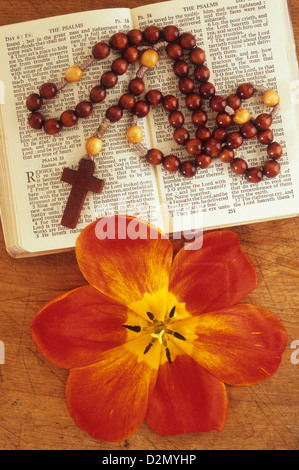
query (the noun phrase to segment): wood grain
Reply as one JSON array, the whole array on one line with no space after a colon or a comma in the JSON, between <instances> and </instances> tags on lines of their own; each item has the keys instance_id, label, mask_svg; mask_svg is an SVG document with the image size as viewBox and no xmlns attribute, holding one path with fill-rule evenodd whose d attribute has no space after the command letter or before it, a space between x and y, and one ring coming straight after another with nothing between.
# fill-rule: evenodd
<instances>
[{"instance_id":1,"label":"wood grain","mask_svg":"<svg viewBox=\"0 0 299 470\"><path fill-rule=\"evenodd\" d=\"M52 449L139 450L143 449L174 450L229 449L233 450L272 449L290 450L299 448L299 365L291 363L291 344L299 338L298 308L299 304L299 218L283 220L232 228L239 236L242 247L251 258L258 272L259 286L246 300L269 309L282 321L289 335L288 345L279 371L273 378L256 386L242 388L228 387L229 404L229 417L223 433L219 434L215 432L162 438L151 431L145 422L136 434L125 442L110 444L95 441L73 423L65 404L64 389L68 372L52 365L43 358L31 340L30 325L33 317L40 307L58 295L85 284L72 252L30 259L14 260L6 252L1 229L0 242L0 339L5 343L6 363L0 367L0 449L17 449L27 450ZM0 25L74 12L100 8L96 0L73 0L68 2L31 0L1 0L0 11ZM299 3L295 0L290 0L289 4L297 44L299 48ZM154 1L132 0L125 2L115 0L113 7L136 6ZM110 7L111 3L107 0L102 0L101 8ZM175 243L175 249L179 249L179 243Z\"/></svg>"}]
</instances>

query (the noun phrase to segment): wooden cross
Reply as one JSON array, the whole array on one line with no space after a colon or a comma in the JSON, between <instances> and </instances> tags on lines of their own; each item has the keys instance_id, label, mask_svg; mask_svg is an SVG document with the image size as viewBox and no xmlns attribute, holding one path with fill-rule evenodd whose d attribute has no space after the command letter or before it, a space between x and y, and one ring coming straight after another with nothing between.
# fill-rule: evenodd
<instances>
[{"instance_id":1,"label":"wooden cross","mask_svg":"<svg viewBox=\"0 0 299 470\"><path fill-rule=\"evenodd\" d=\"M61 180L72 185L72 188L64 212L61 222L62 225L72 229L76 227L88 190L89 191L100 193L103 191L104 181L92 176L95 168L95 163L91 160L84 158L82 158L79 164L78 171L67 168L64 168L61 178Z\"/></svg>"}]
</instances>

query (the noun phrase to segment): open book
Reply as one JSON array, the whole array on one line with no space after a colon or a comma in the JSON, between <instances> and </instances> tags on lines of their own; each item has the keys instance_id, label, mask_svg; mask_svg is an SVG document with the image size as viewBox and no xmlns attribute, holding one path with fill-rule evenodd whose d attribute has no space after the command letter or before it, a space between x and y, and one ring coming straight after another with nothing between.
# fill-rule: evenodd
<instances>
[{"instance_id":1,"label":"open book","mask_svg":"<svg viewBox=\"0 0 299 470\"><path fill-rule=\"evenodd\" d=\"M7 250L13 256L30 256L73 248L78 234L87 224L107 214L125 213L149 220L167 233L193 230L202 227L206 229L245 224L269 219L290 217L298 215L299 196L298 115L298 68L291 25L286 0L262 0L254 2L243 0L220 0L208 2L196 0L176 0L131 9L111 9L78 13L0 27L1 66L0 77L1 92L6 102L0 106L0 155L1 215ZM44 82L59 82L70 65L80 64L90 55L93 45L100 41L108 41L112 34L119 31L126 32L133 28L143 29L152 23L161 28L172 23L182 31L194 33L198 46L206 51L206 62L218 94L225 96L235 92L239 84L247 82L277 90L281 98L281 110L273 126L275 138L283 146L282 171L278 178L265 180L255 185L232 173L229 165L215 159L209 168L199 170L194 178L184 178L180 175L167 173L163 168L150 166L126 140L126 131L131 119L131 112L124 113L123 120L111 125L103 140L103 149L98 160L95 176L106 181L102 194L88 193L77 227L71 230L59 224L71 187L60 179L63 167L76 168L83 154L86 139L93 134L105 115L107 107L117 103L121 94L127 91L129 80L135 76L139 63L131 64L127 74L120 76L117 86L110 90L105 101L94 108L94 113L71 128L65 128L54 137L32 129L27 124L28 111L25 104L26 96L37 91ZM103 61L97 61L88 69L79 83L69 85L53 100L48 100L42 111L46 117L59 117L65 109L73 109L79 101L88 99L91 88L98 84L103 72L109 70L113 59L119 56L113 52ZM158 148L166 155L174 153L184 161L190 159L183 147L176 144L165 111L160 106L152 108L147 117L139 121L144 133L143 144L148 148ZM180 98L180 106L186 117L185 125L192 136L195 131L189 112L184 106L184 96L179 97L178 82L172 71L172 62L163 50L159 52L159 62L145 77L146 90L159 89L164 94L173 94ZM246 159L250 166L262 166L266 158L266 147L255 141L247 140L235 155ZM254 117L267 111L260 95L245 103ZM215 126L215 113L211 113L208 125Z\"/></svg>"}]
</instances>

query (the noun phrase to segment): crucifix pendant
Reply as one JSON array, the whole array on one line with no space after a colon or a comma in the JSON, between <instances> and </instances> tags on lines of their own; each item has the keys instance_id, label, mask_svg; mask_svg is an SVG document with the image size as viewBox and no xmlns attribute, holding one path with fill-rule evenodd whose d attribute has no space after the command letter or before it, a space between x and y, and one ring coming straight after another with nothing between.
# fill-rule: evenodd
<instances>
[{"instance_id":1,"label":"crucifix pendant","mask_svg":"<svg viewBox=\"0 0 299 470\"><path fill-rule=\"evenodd\" d=\"M88 190L89 191L100 193L102 192L104 185L104 181L93 176L95 165L94 161L83 158L80 161L78 171L67 168L64 168L61 178L61 180L72 185L72 188L66 205L61 222L61 225L72 229L76 227Z\"/></svg>"}]
</instances>

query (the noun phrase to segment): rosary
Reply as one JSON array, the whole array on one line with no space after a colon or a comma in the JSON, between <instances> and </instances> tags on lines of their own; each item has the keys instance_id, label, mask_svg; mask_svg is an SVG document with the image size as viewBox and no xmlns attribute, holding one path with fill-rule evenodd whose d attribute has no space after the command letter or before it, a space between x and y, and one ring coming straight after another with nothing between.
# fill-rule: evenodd
<instances>
[{"instance_id":1,"label":"rosary","mask_svg":"<svg viewBox=\"0 0 299 470\"><path fill-rule=\"evenodd\" d=\"M108 43L100 42L94 45L91 56L80 66L74 65L68 68L63 79L57 84L49 82L42 85L39 90L39 94L33 93L26 99L26 105L31 113L28 118L29 125L34 129L43 129L48 135L54 135L60 132L63 127L73 127L80 118L86 118L91 115L94 105L105 100L107 91L117 84L119 75L126 73L130 63L135 63L141 54L141 64L134 78L129 82L128 91L119 98L118 104L109 107L104 118L93 136L89 137L85 144L86 154L80 159L78 171L66 168L62 172L61 180L70 184L72 188L62 217L61 225L75 229L88 191L102 193L104 181L93 176L95 168L95 157L101 152L103 136L111 124L120 121L125 110L130 110L132 117L127 132L127 139L151 165L161 165L167 172L174 173L178 171L183 177L192 178L201 169L209 168L213 158L219 158L222 162L230 164L231 171L238 175L244 175L249 182L256 183L262 181L263 177L274 178L280 173L280 165L278 161L282 156L283 150L280 144L274 141L274 135L271 126L279 111L280 98L276 91L248 83L240 84L235 94L231 94L226 98L216 93L215 87L210 81L210 70L205 64L206 55L203 49L197 46L195 37L190 33L180 33L176 26L170 25L161 30L155 26L149 26L142 32L137 29L132 29L126 34L122 32L116 33L111 37ZM54 118L45 119L40 110L44 100L52 99L69 83L76 82L81 79L85 70L95 62L109 57L110 49L120 52L121 56L113 61L110 70L103 73L99 84L91 89L89 100L78 103L74 110L65 110L58 119ZM193 160L183 162L175 155L164 155L158 148L146 149L142 143L143 135L142 129L138 125L138 120L148 115L150 107L160 105L167 112L170 126L174 128L173 137L176 143L184 147ZM185 103L196 130L194 138L190 138L190 133L184 126L184 115L179 109L178 99L173 95L164 95L158 90L149 90L142 99L138 99L145 91L143 76L158 63L158 51L165 48L168 57L173 61L173 71L178 80L178 87L181 94L185 95ZM262 167L249 167L244 159L235 157L235 150L241 147L245 139L252 139L256 137L261 144L267 145L267 160ZM264 113L253 119L250 112L242 107L242 101L251 98L256 93L261 93L264 104L272 109L271 113ZM216 126L212 133L207 126L208 116L202 106L203 100L207 100L212 111L216 112ZM189 64L184 58L184 51L187 51L190 63L194 65L194 80L189 75ZM238 132L229 132L228 128L234 123L241 126ZM195 82L199 82L199 89L195 92Z\"/></svg>"}]
</instances>

